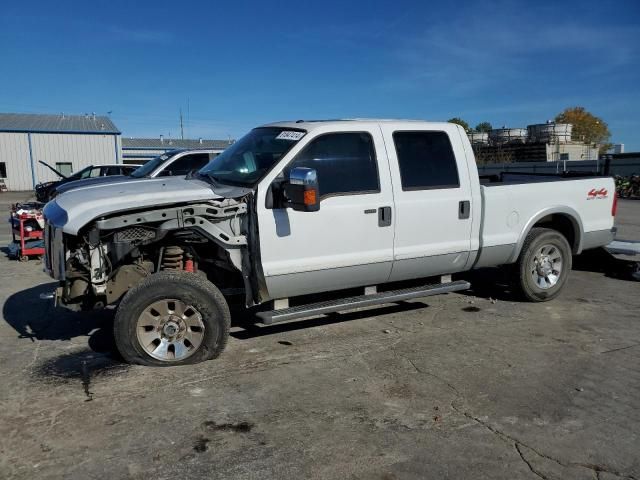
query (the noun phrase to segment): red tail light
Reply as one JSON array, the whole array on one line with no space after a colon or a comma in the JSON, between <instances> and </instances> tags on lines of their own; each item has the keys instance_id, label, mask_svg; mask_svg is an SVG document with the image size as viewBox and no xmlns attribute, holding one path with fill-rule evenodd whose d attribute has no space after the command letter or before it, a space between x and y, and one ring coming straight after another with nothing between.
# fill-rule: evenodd
<instances>
[{"instance_id":1,"label":"red tail light","mask_svg":"<svg viewBox=\"0 0 640 480\"><path fill-rule=\"evenodd\" d=\"M618 198L617 192L614 192L613 197L613 201L612 205L611 214L614 218L617 214Z\"/></svg>"}]
</instances>

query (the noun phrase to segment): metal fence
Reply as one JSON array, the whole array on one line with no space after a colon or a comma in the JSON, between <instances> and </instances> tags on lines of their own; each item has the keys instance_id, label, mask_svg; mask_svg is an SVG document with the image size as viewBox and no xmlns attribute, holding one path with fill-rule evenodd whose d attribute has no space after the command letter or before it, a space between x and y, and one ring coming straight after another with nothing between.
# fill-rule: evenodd
<instances>
[{"instance_id":1,"label":"metal fence","mask_svg":"<svg viewBox=\"0 0 640 480\"><path fill-rule=\"evenodd\" d=\"M590 172L604 174L605 170L605 160L590 160L586 161L571 161L537 162L503 163L478 165L478 170L480 175L487 175L498 174L502 172L527 173L560 173L564 171L585 172ZM633 175L640 175L640 157L629 159L614 159L610 160L609 171L610 175L628 176Z\"/></svg>"}]
</instances>

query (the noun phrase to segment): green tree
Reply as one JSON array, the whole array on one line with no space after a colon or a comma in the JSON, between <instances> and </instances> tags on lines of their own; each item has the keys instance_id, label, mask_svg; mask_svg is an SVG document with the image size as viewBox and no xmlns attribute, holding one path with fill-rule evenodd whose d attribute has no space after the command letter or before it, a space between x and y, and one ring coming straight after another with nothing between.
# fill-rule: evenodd
<instances>
[{"instance_id":1,"label":"green tree","mask_svg":"<svg viewBox=\"0 0 640 480\"><path fill-rule=\"evenodd\" d=\"M485 122L481 122L476 125L475 130L478 132L488 132L493 129L493 128L490 122L484 121Z\"/></svg>"},{"instance_id":2,"label":"green tree","mask_svg":"<svg viewBox=\"0 0 640 480\"><path fill-rule=\"evenodd\" d=\"M555 117L556 123L569 123L573 125L572 134L572 140L577 141L583 141L589 144L596 144L600 145L600 153L606 152L611 146L609 140L611 135L606 122L602 119L589 112L583 107L576 106L567 108Z\"/></svg>"},{"instance_id":3,"label":"green tree","mask_svg":"<svg viewBox=\"0 0 640 480\"><path fill-rule=\"evenodd\" d=\"M454 117L448 120L449 123L454 123L460 125L464 128L465 132L469 130L469 126L468 123L461 119L457 117Z\"/></svg>"}]
</instances>

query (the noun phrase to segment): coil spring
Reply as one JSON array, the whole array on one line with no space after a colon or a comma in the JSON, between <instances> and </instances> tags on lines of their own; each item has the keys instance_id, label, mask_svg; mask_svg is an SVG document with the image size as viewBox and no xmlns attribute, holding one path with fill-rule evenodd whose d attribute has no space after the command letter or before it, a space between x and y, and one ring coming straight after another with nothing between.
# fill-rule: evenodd
<instances>
[{"instance_id":1,"label":"coil spring","mask_svg":"<svg viewBox=\"0 0 640 480\"><path fill-rule=\"evenodd\" d=\"M177 270L183 270L183 261L184 251L181 247L177 246L170 246L165 248L164 253L162 260L162 269L166 270L170 269Z\"/></svg>"}]
</instances>

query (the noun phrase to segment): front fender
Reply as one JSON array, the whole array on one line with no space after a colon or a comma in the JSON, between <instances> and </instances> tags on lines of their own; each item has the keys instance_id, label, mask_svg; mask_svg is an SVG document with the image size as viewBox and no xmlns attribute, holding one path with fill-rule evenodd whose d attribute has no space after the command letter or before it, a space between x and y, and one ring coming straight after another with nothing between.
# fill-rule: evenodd
<instances>
[{"instance_id":1,"label":"front fender","mask_svg":"<svg viewBox=\"0 0 640 480\"><path fill-rule=\"evenodd\" d=\"M48 223L52 225L57 228L63 228L67 224L68 220L68 214L66 210L59 206L55 199L46 204L43 210L43 214Z\"/></svg>"}]
</instances>

